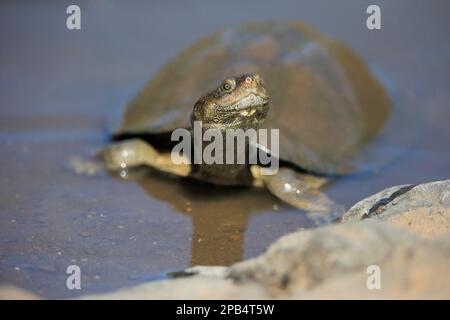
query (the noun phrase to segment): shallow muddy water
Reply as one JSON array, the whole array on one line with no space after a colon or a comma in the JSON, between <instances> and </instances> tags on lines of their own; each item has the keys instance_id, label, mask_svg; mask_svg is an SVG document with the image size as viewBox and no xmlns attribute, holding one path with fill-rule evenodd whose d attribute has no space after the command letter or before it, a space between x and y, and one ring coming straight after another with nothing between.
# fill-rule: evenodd
<instances>
[{"instance_id":1,"label":"shallow muddy water","mask_svg":"<svg viewBox=\"0 0 450 320\"><path fill-rule=\"evenodd\" d=\"M324 190L331 198L347 207L387 186L450 178L450 58L449 24L446 14L450 6L443 0L428 6L419 1L383 2L383 29L372 33L364 27L365 8L361 1L345 1L335 10L327 10L333 1L309 1L299 5L294 1L263 5L250 1L237 11L230 1L214 5L196 1L167 4L99 2L79 2L82 9L82 31L68 31L65 27L65 9L68 4L44 1L30 3L11 1L0 4L0 145L2 152L0 176L0 283L17 285L47 297L72 297L89 293L104 292L165 277L167 272L180 270L193 265L225 265L261 254L273 240L286 233L314 226L304 213L281 203L264 190L220 188L169 177L153 172L134 181L122 181L105 173L92 177L75 174L68 162L75 157L89 158L100 147L107 143L109 129L126 104L162 64L191 42L221 26L251 20L282 18L297 18L318 27L323 33L343 39L361 54L394 93L394 107L403 114L375 146L368 162L389 159L375 171L345 177L333 182ZM82 271L82 289L71 291L66 288L66 267L72 264L79 265ZM222 12L217 17L206 12Z\"/></svg>"}]
</instances>

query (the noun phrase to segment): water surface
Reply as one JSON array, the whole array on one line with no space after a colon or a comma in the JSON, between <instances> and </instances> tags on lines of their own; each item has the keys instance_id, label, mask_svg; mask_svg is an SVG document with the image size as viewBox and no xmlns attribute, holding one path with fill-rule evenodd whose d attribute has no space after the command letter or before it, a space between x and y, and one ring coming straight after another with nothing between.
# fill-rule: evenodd
<instances>
[{"instance_id":1,"label":"water surface","mask_svg":"<svg viewBox=\"0 0 450 320\"><path fill-rule=\"evenodd\" d=\"M80 1L83 16L81 32L65 30L65 3L45 1L26 2L7 1L0 4L0 145L2 152L2 166L0 172L0 283L23 287L46 297L71 297L87 293L104 292L165 277L165 273L200 264L228 264L260 254L278 237L289 232L313 226L303 213L281 203L264 190L218 188L152 173L135 181L125 182L107 174L91 177L75 174L68 164L70 159L77 156L88 158L100 147L107 143L109 128L122 109L161 65L186 45L221 26L245 21L279 18L295 18L311 23L325 33L345 40L372 65L388 87L398 93L394 100L396 107L408 114L408 121L394 124L377 148L376 156L384 155L391 160L376 171L342 178L330 184L324 191L334 200L347 206L387 186L450 178L450 105L450 44L448 38L448 3L435 0L433 6L417 1L383 2L383 30L371 33L364 26L364 4L360 1L345 1L333 10L328 10L333 1L282 1L276 5L250 1L238 6L230 1L213 4L195 1L174 3ZM66 269L69 264L78 264L82 271L82 290L72 291L65 289Z\"/></svg>"}]
</instances>

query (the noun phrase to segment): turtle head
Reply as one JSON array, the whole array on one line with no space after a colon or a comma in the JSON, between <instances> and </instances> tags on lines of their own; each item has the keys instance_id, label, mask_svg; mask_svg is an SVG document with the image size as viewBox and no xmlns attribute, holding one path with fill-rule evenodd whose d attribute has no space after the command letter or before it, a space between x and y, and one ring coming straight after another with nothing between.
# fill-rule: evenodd
<instances>
[{"instance_id":1,"label":"turtle head","mask_svg":"<svg viewBox=\"0 0 450 320\"><path fill-rule=\"evenodd\" d=\"M268 114L270 98L263 84L262 79L258 74L245 74L224 80L217 88L201 97L196 103L192 115L192 121L202 121L202 125L204 129L214 128L223 131L227 129L241 129L245 130L251 128L258 129L261 125Z\"/></svg>"}]
</instances>

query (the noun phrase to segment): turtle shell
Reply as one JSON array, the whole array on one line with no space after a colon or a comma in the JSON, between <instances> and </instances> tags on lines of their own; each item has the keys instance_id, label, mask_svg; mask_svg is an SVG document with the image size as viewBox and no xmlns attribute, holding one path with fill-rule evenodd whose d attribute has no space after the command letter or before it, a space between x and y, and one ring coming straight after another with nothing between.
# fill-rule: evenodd
<instances>
[{"instance_id":1,"label":"turtle shell","mask_svg":"<svg viewBox=\"0 0 450 320\"><path fill-rule=\"evenodd\" d=\"M156 134L171 131L176 128L188 128L190 115L195 102L202 94L216 86L225 78L247 72L256 72L260 74L271 97L271 108L263 127L280 129L279 153L282 160L311 171L329 174L341 174L354 170L350 162L382 127L390 112L391 106L389 97L382 86L371 74L363 62L351 49L341 42L325 37L307 25L296 21L278 22L250 23L236 27L223 29L203 38L170 60L149 82L136 98L126 108L122 124L115 135Z\"/></svg>"}]
</instances>

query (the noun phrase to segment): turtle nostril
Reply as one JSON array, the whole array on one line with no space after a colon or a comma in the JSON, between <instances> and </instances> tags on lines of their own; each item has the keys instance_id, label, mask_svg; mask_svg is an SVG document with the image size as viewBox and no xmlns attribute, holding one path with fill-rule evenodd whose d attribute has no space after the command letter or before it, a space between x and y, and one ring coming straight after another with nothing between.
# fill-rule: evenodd
<instances>
[{"instance_id":1,"label":"turtle nostril","mask_svg":"<svg viewBox=\"0 0 450 320\"><path fill-rule=\"evenodd\" d=\"M254 80L259 84L261 85L263 84L263 80L261 76L259 74L255 74L254 76Z\"/></svg>"},{"instance_id":2,"label":"turtle nostril","mask_svg":"<svg viewBox=\"0 0 450 320\"><path fill-rule=\"evenodd\" d=\"M247 76L245 80L246 83L248 84L252 83L253 79L249 76Z\"/></svg>"}]
</instances>

